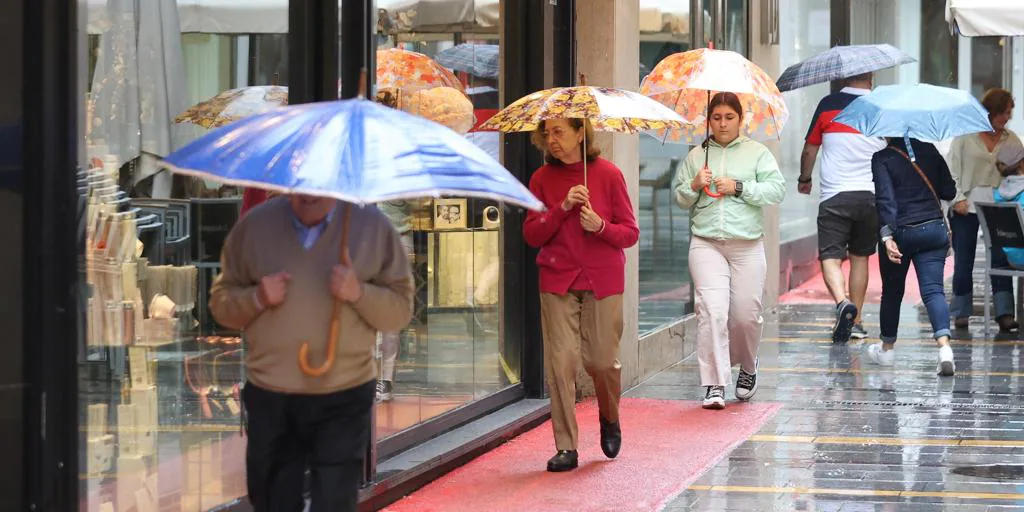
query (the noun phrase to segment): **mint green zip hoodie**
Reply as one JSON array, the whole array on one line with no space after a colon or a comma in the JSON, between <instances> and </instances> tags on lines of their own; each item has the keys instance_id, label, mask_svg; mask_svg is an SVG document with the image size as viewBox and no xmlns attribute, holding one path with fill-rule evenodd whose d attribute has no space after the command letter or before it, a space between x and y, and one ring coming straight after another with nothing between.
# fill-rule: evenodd
<instances>
[{"instance_id":1,"label":"mint green zip hoodie","mask_svg":"<svg viewBox=\"0 0 1024 512\"><path fill-rule=\"evenodd\" d=\"M708 197L703 191L695 192L690 188L693 178L704 165L704 149L699 146L690 151L684 163L678 170L673 182L676 202L682 208L690 210L690 224L691 234L699 237L720 240L736 239L753 240L761 238L764 234L762 207L779 203L785 198L785 182L776 160L768 148L760 143L741 136L723 148L712 139L709 144L708 165L714 177L725 176L743 183L743 192L740 197L729 196L716 199Z\"/></svg>"}]
</instances>

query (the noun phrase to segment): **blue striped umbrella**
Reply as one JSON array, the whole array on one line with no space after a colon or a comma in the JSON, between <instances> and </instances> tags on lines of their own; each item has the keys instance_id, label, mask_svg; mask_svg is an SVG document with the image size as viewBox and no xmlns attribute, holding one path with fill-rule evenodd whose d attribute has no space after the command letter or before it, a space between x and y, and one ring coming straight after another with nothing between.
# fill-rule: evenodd
<instances>
[{"instance_id":1,"label":"blue striped umbrella","mask_svg":"<svg viewBox=\"0 0 1024 512\"><path fill-rule=\"evenodd\" d=\"M365 204L393 200L448 196L486 198L537 210L543 209L543 204L516 178L483 150L455 132L431 121L359 99L287 106L240 120L211 132L166 157L163 163L173 171L227 184L335 198L354 204Z\"/></svg>"},{"instance_id":2,"label":"blue striped umbrella","mask_svg":"<svg viewBox=\"0 0 1024 512\"><path fill-rule=\"evenodd\" d=\"M784 72L776 82L779 90L783 92L813 85L847 78L916 61L917 60L889 44L837 46L788 68Z\"/></svg>"}]
</instances>

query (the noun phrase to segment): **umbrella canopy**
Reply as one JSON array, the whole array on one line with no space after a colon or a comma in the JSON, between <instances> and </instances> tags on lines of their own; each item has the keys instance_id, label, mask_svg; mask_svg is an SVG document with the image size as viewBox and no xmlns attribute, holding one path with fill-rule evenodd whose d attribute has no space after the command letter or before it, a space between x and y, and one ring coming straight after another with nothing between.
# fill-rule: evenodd
<instances>
[{"instance_id":1,"label":"umbrella canopy","mask_svg":"<svg viewBox=\"0 0 1024 512\"><path fill-rule=\"evenodd\" d=\"M465 72L478 77L494 79L498 77L499 71L499 45L464 43L441 51L436 54L435 59L439 64L453 70Z\"/></svg>"},{"instance_id":2,"label":"umbrella canopy","mask_svg":"<svg viewBox=\"0 0 1024 512\"><path fill-rule=\"evenodd\" d=\"M915 59L890 44L874 44L872 45L859 45L837 46L799 63L793 65L786 69L776 83L780 91L787 91L822 83L843 79L900 65L915 62Z\"/></svg>"},{"instance_id":3,"label":"umbrella canopy","mask_svg":"<svg viewBox=\"0 0 1024 512\"><path fill-rule=\"evenodd\" d=\"M450 195L491 199L537 210L543 209L543 204L503 167L465 138L428 120L359 99L288 106L241 120L213 131L168 156L163 163L176 172L228 184L266 189L283 193L297 193L335 198L354 204Z\"/></svg>"},{"instance_id":4,"label":"umbrella canopy","mask_svg":"<svg viewBox=\"0 0 1024 512\"><path fill-rule=\"evenodd\" d=\"M961 90L925 84L881 86L875 89L872 93L859 97L838 114L833 121L847 125L868 136L913 138L938 141L966 134L992 130L987 111L970 93Z\"/></svg>"},{"instance_id":5,"label":"umbrella canopy","mask_svg":"<svg viewBox=\"0 0 1024 512\"><path fill-rule=\"evenodd\" d=\"M378 89L395 89L407 93L435 87L450 87L464 92L464 86L453 73L425 55L420 53L394 48L377 51L376 85Z\"/></svg>"},{"instance_id":6,"label":"umbrella canopy","mask_svg":"<svg viewBox=\"0 0 1024 512\"><path fill-rule=\"evenodd\" d=\"M759 67L735 52L703 48L674 54L660 61L645 79L640 89L641 93L676 111L689 123L681 128L656 134L664 140L695 145L701 143L707 136L706 121L708 103L712 94L718 92L733 92L739 97L744 109L742 133L749 137L762 140L778 137L789 116L788 110L778 89L770 77Z\"/></svg>"},{"instance_id":7,"label":"umbrella canopy","mask_svg":"<svg viewBox=\"0 0 1024 512\"><path fill-rule=\"evenodd\" d=\"M207 128L212 128L222 126L250 116L263 113L275 108L288 104L288 88L283 86L252 86L225 91L208 100L202 102L191 107L176 117L175 121L179 123L191 123Z\"/></svg>"},{"instance_id":8,"label":"umbrella canopy","mask_svg":"<svg viewBox=\"0 0 1024 512\"><path fill-rule=\"evenodd\" d=\"M1024 3L1017 0L947 0L945 17L950 26L952 32L965 36L1024 36Z\"/></svg>"},{"instance_id":9,"label":"umbrella canopy","mask_svg":"<svg viewBox=\"0 0 1024 512\"><path fill-rule=\"evenodd\" d=\"M493 116L480 127L478 131L519 132L536 130L541 122L548 119L577 118L589 120L595 130L602 131L631 133L670 128L681 128L686 121L673 111L654 101L637 93L615 89L586 86L546 89L533 93L518 100Z\"/></svg>"}]
</instances>

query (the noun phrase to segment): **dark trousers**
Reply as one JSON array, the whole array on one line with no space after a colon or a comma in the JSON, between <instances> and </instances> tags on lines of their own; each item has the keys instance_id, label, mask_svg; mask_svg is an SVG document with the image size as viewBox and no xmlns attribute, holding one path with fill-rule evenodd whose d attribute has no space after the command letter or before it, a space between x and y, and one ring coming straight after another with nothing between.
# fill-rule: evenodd
<instances>
[{"instance_id":1,"label":"dark trousers","mask_svg":"<svg viewBox=\"0 0 1024 512\"><path fill-rule=\"evenodd\" d=\"M953 297L951 307L951 313L956 318L968 318L973 310L973 275L978 235L980 224L976 214L959 215L951 212L949 221L953 235L954 263L954 274L952 284ZM1014 303L1012 278L1003 276L992 276L991 281L996 317L1014 314ZM994 267L1009 266L1005 254L1001 251L995 251L989 254Z\"/></svg>"},{"instance_id":2,"label":"dark trousers","mask_svg":"<svg viewBox=\"0 0 1024 512\"><path fill-rule=\"evenodd\" d=\"M357 510L358 495L369 439L375 389L375 380L354 388L325 395L291 395L264 390L248 382L243 391L248 424L248 438L246 458L248 493L255 512L300 512L304 510L303 487L306 468L311 469L311 512L341 512Z\"/></svg>"},{"instance_id":3,"label":"dark trousers","mask_svg":"<svg viewBox=\"0 0 1024 512\"><path fill-rule=\"evenodd\" d=\"M880 271L883 285L880 312L880 337L883 342L892 343L896 342L902 300L905 292L907 273L912 262L917 276L919 289L930 320L935 338L950 335L950 316L944 293L944 270L949 244L945 225L941 218L917 225L899 228L894 237L902 256L900 265L889 260L883 244L879 248Z\"/></svg>"}]
</instances>

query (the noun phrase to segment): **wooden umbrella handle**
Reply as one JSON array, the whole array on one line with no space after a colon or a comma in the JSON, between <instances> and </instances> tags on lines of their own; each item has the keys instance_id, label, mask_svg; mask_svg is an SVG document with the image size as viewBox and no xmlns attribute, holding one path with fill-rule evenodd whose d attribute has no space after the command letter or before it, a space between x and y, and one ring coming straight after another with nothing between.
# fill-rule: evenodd
<instances>
[{"instance_id":1,"label":"wooden umbrella handle","mask_svg":"<svg viewBox=\"0 0 1024 512\"><path fill-rule=\"evenodd\" d=\"M309 361L310 345L308 341L303 343L298 355L298 363L301 371L307 376L316 377L322 376L331 370L335 362L337 346L340 335L340 318L342 310L342 303L336 299L333 305L326 356L323 365L314 368ZM348 254L348 243L351 213L351 205L346 204L344 213L343 226L339 259L342 264L352 265Z\"/></svg>"}]
</instances>

